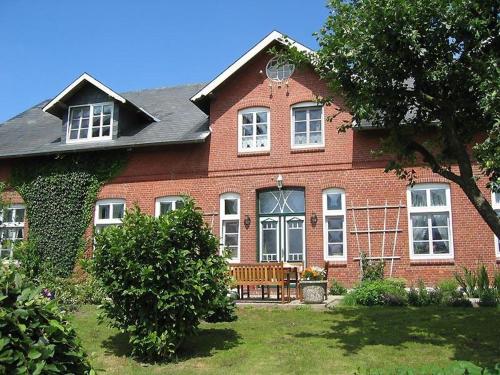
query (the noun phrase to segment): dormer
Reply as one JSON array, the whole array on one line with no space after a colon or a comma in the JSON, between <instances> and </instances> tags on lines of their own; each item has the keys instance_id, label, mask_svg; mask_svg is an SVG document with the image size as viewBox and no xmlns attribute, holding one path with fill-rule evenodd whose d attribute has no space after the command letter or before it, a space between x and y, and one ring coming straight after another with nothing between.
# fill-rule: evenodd
<instances>
[{"instance_id":1,"label":"dormer","mask_svg":"<svg viewBox=\"0 0 500 375\"><path fill-rule=\"evenodd\" d=\"M62 126L61 143L106 142L116 140L126 128L138 123L146 124L157 121L155 117L89 75L85 72L44 107L43 111L62 119Z\"/></svg>"}]
</instances>

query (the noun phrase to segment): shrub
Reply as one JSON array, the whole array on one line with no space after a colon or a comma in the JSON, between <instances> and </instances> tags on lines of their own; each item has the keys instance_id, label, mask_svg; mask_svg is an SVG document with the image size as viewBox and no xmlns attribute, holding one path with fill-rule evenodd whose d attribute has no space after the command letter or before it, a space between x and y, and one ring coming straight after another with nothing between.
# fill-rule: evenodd
<instances>
[{"instance_id":1,"label":"shrub","mask_svg":"<svg viewBox=\"0 0 500 375\"><path fill-rule=\"evenodd\" d=\"M186 199L184 207L157 218L142 214L138 207L127 213L121 226L106 228L96 236L96 245L91 270L95 277L101 281L107 297L102 304L103 316L108 318L111 325L129 334L133 355L148 360L171 359L186 336L194 334L201 319L209 321L231 320L235 318L234 303L227 295L230 280L226 258L219 256L219 242L204 222L201 212L196 209L191 199Z\"/></svg>"},{"instance_id":2,"label":"shrub","mask_svg":"<svg viewBox=\"0 0 500 375\"><path fill-rule=\"evenodd\" d=\"M472 305L470 301L464 297L463 291L459 290L459 285L456 279L450 279L448 280L444 280L439 283L436 289L440 294L440 302L445 305L456 307L471 307Z\"/></svg>"},{"instance_id":3,"label":"shrub","mask_svg":"<svg viewBox=\"0 0 500 375\"><path fill-rule=\"evenodd\" d=\"M383 260L378 261L376 260L372 260L367 258L365 253L361 253L361 257L360 261L362 265L362 281L369 281L382 280L384 277L384 270L385 264Z\"/></svg>"},{"instance_id":4,"label":"shrub","mask_svg":"<svg viewBox=\"0 0 500 375\"><path fill-rule=\"evenodd\" d=\"M347 290L341 283L334 279L332 279L331 284L329 291L330 294L333 295L345 295L347 292Z\"/></svg>"},{"instance_id":5,"label":"shrub","mask_svg":"<svg viewBox=\"0 0 500 375\"><path fill-rule=\"evenodd\" d=\"M411 287L408 293L408 303L413 306L425 306L429 305L435 301L437 296L433 295L429 292L425 286L424 282L420 278L417 283L417 288Z\"/></svg>"},{"instance_id":6,"label":"shrub","mask_svg":"<svg viewBox=\"0 0 500 375\"><path fill-rule=\"evenodd\" d=\"M408 301L407 293L406 292L404 282L399 280L391 279L385 280L363 281L354 288L346 297L347 299L346 304L353 304L369 306L376 305L392 305L399 306L406 305Z\"/></svg>"},{"instance_id":7,"label":"shrub","mask_svg":"<svg viewBox=\"0 0 500 375\"><path fill-rule=\"evenodd\" d=\"M489 307L493 307L497 306L497 294L496 290L492 288L490 288L483 290L480 297L479 304L480 306Z\"/></svg>"},{"instance_id":8,"label":"shrub","mask_svg":"<svg viewBox=\"0 0 500 375\"><path fill-rule=\"evenodd\" d=\"M479 297L477 290L477 275L474 270L470 270L463 266L463 274L455 272L455 278L458 283L467 295L471 298Z\"/></svg>"},{"instance_id":9,"label":"shrub","mask_svg":"<svg viewBox=\"0 0 500 375\"><path fill-rule=\"evenodd\" d=\"M94 374L74 330L61 312L55 301L42 296L41 289L26 281L28 279L10 262L3 262L0 269L0 373L38 374L42 373L67 374Z\"/></svg>"}]
</instances>

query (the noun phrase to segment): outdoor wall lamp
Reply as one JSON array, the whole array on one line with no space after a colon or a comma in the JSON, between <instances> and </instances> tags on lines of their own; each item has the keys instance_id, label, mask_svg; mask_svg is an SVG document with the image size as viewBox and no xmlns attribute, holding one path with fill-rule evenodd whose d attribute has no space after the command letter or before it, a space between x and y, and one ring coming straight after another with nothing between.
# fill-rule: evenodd
<instances>
[{"instance_id":1,"label":"outdoor wall lamp","mask_svg":"<svg viewBox=\"0 0 500 375\"><path fill-rule=\"evenodd\" d=\"M276 180L277 186L279 190L280 188L280 191L283 187L283 178L281 174L279 174Z\"/></svg>"},{"instance_id":2,"label":"outdoor wall lamp","mask_svg":"<svg viewBox=\"0 0 500 375\"><path fill-rule=\"evenodd\" d=\"M313 212L311 216L310 221L313 227L315 227L318 221L318 219L317 214Z\"/></svg>"},{"instance_id":3,"label":"outdoor wall lamp","mask_svg":"<svg viewBox=\"0 0 500 375\"><path fill-rule=\"evenodd\" d=\"M249 215L245 215L244 221L244 225L246 229L248 229L251 223L251 219Z\"/></svg>"}]
</instances>

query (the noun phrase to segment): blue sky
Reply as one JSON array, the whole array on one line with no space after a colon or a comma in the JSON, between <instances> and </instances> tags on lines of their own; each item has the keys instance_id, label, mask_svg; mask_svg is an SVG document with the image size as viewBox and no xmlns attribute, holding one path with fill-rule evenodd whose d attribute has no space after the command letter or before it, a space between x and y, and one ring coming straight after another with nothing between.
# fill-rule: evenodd
<instances>
[{"instance_id":1,"label":"blue sky","mask_svg":"<svg viewBox=\"0 0 500 375\"><path fill-rule=\"evenodd\" d=\"M118 92L147 88L170 86L185 83L208 82L275 28L314 49L318 46L312 34L321 27L327 15L325 0L240 0L196 0L172 1L134 0L38 1L0 0L0 123L42 101L55 96L83 72L87 72Z\"/></svg>"}]
</instances>

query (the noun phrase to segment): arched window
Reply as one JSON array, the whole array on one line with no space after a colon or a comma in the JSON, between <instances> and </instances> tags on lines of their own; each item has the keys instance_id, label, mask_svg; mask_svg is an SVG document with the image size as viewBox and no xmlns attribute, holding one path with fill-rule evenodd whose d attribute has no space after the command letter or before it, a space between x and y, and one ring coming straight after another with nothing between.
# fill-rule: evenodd
<instances>
[{"instance_id":1,"label":"arched window","mask_svg":"<svg viewBox=\"0 0 500 375\"><path fill-rule=\"evenodd\" d=\"M418 184L407 190L408 221L409 227L410 257L414 259L431 258L453 258L452 224L451 223L451 202L449 185L445 184L436 184Z\"/></svg>"},{"instance_id":2,"label":"arched window","mask_svg":"<svg viewBox=\"0 0 500 375\"><path fill-rule=\"evenodd\" d=\"M240 258L240 196L236 193L225 193L220 196L220 206L221 228L221 250L228 248L231 252L231 261L239 262Z\"/></svg>"},{"instance_id":3,"label":"arched window","mask_svg":"<svg viewBox=\"0 0 500 375\"><path fill-rule=\"evenodd\" d=\"M96 232L99 232L103 228L112 225L121 225L125 212L125 199L106 199L104 200L100 200L96 203L94 224Z\"/></svg>"},{"instance_id":4,"label":"arched window","mask_svg":"<svg viewBox=\"0 0 500 375\"><path fill-rule=\"evenodd\" d=\"M292 106L291 111L292 124L291 125L291 142L292 148L301 148L324 147L324 122L323 107L314 102L306 102Z\"/></svg>"},{"instance_id":5,"label":"arched window","mask_svg":"<svg viewBox=\"0 0 500 375\"><path fill-rule=\"evenodd\" d=\"M270 150L270 114L268 108L248 108L238 112L238 152L245 152L266 151Z\"/></svg>"},{"instance_id":6,"label":"arched window","mask_svg":"<svg viewBox=\"0 0 500 375\"><path fill-rule=\"evenodd\" d=\"M324 254L325 260L347 260L346 232L346 206L345 193L343 189L331 188L323 191L323 217L324 239Z\"/></svg>"},{"instance_id":7,"label":"arched window","mask_svg":"<svg viewBox=\"0 0 500 375\"><path fill-rule=\"evenodd\" d=\"M496 212L499 217L500 215L500 192L498 193L492 193L492 205ZM495 236L495 249L497 258L500 258L500 239Z\"/></svg>"},{"instance_id":8,"label":"arched window","mask_svg":"<svg viewBox=\"0 0 500 375\"><path fill-rule=\"evenodd\" d=\"M2 210L0 210L0 258L12 256L12 251L15 243L22 240L24 237L25 207L26 206L19 204L14 204L6 207Z\"/></svg>"},{"instance_id":9,"label":"arched window","mask_svg":"<svg viewBox=\"0 0 500 375\"><path fill-rule=\"evenodd\" d=\"M155 216L158 217L176 209L182 208L184 204L183 198L179 196L169 196L165 197L157 198L155 204Z\"/></svg>"}]
</instances>

